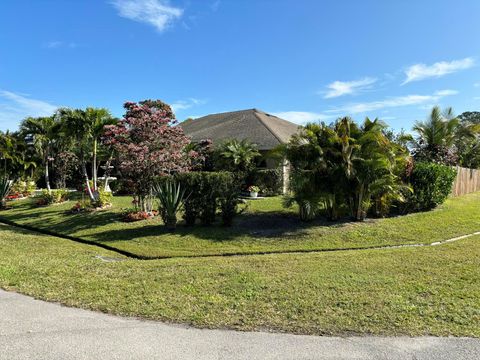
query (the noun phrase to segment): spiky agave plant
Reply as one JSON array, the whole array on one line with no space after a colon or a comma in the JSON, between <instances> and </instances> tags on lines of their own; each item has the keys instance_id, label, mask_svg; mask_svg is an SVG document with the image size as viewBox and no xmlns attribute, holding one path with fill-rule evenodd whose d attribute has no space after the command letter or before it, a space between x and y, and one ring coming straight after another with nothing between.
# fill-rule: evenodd
<instances>
[{"instance_id":1,"label":"spiky agave plant","mask_svg":"<svg viewBox=\"0 0 480 360\"><path fill-rule=\"evenodd\" d=\"M8 180L7 178L2 178L4 179L0 179L0 209L2 209L6 207L6 199L7 197L10 192L13 182L12 180Z\"/></svg>"},{"instance_id":2,"label":"spiky agave plant","mask_svg":"<svg viewBox=\"0 0 480 360\"><path fill-rule=\"evenodd\" d=\"M155 194L159 200L160 204L160 213L165 224L168 230L175 230L177 222L177 214L181 207L185 198L185 189L182 189L180 184L172 180L168 180L156 185L154 190Z\"/></svg>"}]
</instances>

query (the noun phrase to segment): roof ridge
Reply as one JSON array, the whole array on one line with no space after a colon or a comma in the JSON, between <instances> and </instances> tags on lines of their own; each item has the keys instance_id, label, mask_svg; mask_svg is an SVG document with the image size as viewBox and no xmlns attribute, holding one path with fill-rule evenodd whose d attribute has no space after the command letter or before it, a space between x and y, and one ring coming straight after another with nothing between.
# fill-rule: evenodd
<instances>
[{"instance_id":1,"label":"roof ridge","mask_svg":"<svg viewBox=\"0 0 480 360\"><path fill-rule=\"evenodd\" d=\"M262 124L279 142L281 144L285 143L281 140L281 139L264 121L259 115L259 111L257 109L253 109L254 115ZM268 116L265 112L264 114Z\"/></svg>"}]
</instances>

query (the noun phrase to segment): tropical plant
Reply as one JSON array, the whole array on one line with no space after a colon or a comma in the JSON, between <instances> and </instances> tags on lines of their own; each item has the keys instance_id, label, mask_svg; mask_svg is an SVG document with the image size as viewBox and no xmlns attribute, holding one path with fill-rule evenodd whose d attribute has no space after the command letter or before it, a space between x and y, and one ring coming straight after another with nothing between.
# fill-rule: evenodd
<instances>
[{"instance_id":1,"label":"tropical plant","mask_svg":"<svg viewBox=\"0 0 480 360\"><path fill-rule=\"evenodd\" d=\"M61 129L61 124L54 115L49 117L39 117L35 118L31 117L27 118L21 123L20 130L21 134L23 134L24 138L31 138L34 147L40 156L44 169L45 184L49 193L51 191L50 178L50 174L49 172L50 168L49 164L54 160L53 155L53 149L54 145L60 138L59 134Z\"/></svg>"},{"instance_id":2,"label":"tropical plant","mask_svg":"<svg viewBox=\"0 0 480 360\"><path fill-rule=\"evenodd\" d=\"M222 170L234 172L240 172L245 173L251 170L255 167L255 159L260 156L256 146L247 140L245 139L240 141L235 139L228 140L218 146L215 151L215 166L218 170Z\"/></svg>"},{"instance_id":3,"label":"tropical plant","mask_svg":"<svg viewBox=\"0 0 480 360\"><path fill-rule=\"evenodd\" d=\"M459 117L455 117L452 108L448 108L442 112L439 106L435 106L426 121L416 121L413 129L417 134L417 138L413 143L415 160L426 162L435 162L447 165L461 165L471 166L470 160L478 150L478 147L480 128L479 124L472 120L476 117L467 114L462 117L462 122Z\"/></svg>"},{"instance_id":4,"label":"tropical plant","mask_svg":"<svg viewBox=\"0 0 480 360\"><path fill-rule=\"evenodd\" d=\"M286 156L292 167L290 182L292 194L286 198L285 205L290 205L294 202L298 203L301 220L311 220L324 208L328 219L334 220L339 217L341 207L348 202L352 218L363 221L375 197L381 200L400 198L400 189L403 189L399 170L406 162L407 150L391 142L385 134L386 125L378 119L373 120L367 119L360 127L351 119L346 117L338 120L333 125L319 124L307 124L301 133L294 136L286 148Z\"/></svg>"},{"instance_id":5,"label":"tropical plant","mask_svg":"<svg viewBox=\"0 0 480 360\"><path fill-rule=\"evenodd\" d=\"M464 167L477 169L480 168L480 112L465 112L458 116L462 129L459 134L459 138L456 143L456 146L459 158L459 165Z\"/></svg>"},{"instance_id":6,"label":"tropical plant","mask_svg":"<svg viewBox=\"0 0 480 360\"><path fill-rule=\"evenodd\" d=\"M0 209L5 209L6 207L6 200L8 195L9 195L13 182L13 181L6 178L2 178L1 180L0 178Z\"/></svg>"},{"instance_id":7,"label":"tropical plant","mask_svg":"<svg viewBox=\"0 0 480 360\"><path fill-rule=\"evenodd\" d=\"M159 200L160 205L159 212L168 230L175 230L177 222L177 214L181 208L183 202L185 197L185 189L181 187L180 183L176 182L172 180L168 180L156 185L154 191L156 195Z\"/></svg>"},{"instance_id":8,"label":"tropical plant","mask_svg":"<svg viewBox=\"0 0 480 360\"><path fill-rule=\"evenodd\" d=\"M92 170L93 188L96 192L98 189L98 166L97 162L98 156L98 148L100 139L102 138L105 132L105 127L108 125L115 125L118 121L118 119L114 118L107 109L101 108L87 108L85 111L85 115L87 120L90 125L90 131L92 143Z\"/></svg>"}]
</instances>

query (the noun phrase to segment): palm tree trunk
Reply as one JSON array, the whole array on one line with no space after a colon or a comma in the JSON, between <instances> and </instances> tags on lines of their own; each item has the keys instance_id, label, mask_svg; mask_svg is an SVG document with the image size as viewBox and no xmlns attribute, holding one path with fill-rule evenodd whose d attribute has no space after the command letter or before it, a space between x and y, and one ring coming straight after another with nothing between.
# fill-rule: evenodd
<instances>
[{"instance_id":1,"label":"palm tree trunk","mask_svg":"<svg viewBox=\"0 0 480 360\"><path fill-rule=\"evenodd\" d=\"M90 187L90 185L87 171L86 164L84 160L81 161L82 165L83 175L86 183L87 189L88 194L91 201L94 202L95 200L92 190Z\"/></svg>"},{"instance_id":2,"label":"palm tree trunk","mask_svg":"<svg viewBox=\"0 0 480 360\"><path fill-rule=\"evenodd\" d=\"M357 206L355 219L359 221L363 220L364 219L363 214L363 206L364 190L364 186L363 182L360 186L359 192L358 195L358 202Z\"/></svg>"},{"instance_id":3,"label":"palm tree trunk","mask_svg":"<svg viewBox=\"0 0 480 360\"><path fill-rule=\"evenodd\" d=\"M93 186L93 190L96 191L97 191L98 187L97 189L97 139L94 139L93 146L93 163L92 168Z\"/></svg>"},{"instance_id":4,"label":"palm tree trunk","mask_svg":"<svg viewBox=\"0 0 480 360\"><path fill-rule=\"evenodd\" d=\"M45 178L46 186L49 194L50 193L51 193L50 181L49 176L49 170L48 157L45 164Z\"/></svg>"}]
</instances>

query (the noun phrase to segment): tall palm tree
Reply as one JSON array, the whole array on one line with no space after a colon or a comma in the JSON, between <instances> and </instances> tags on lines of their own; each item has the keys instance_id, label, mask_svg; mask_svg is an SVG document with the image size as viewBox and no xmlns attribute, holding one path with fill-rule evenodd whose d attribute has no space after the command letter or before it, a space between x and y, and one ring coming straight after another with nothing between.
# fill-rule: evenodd
<instances>
[{"instance_id":1,"label":"tall palm tree","mask_svg":"<svg viewBox=\"0 0 480 360\"><path fill-rule=\"evenodd\" d=\"M34 147L41 157L44 168L45 183L48 191L51 192L49 172L49 163L52 159L52 149L54 144L58 139L61 126L60 122L58 122L54 116L49 117L39 117L35 118L31 117L27 118L21 123L20 132L24 137L31 136L32 138Z\"/></svg>"},{"instance_id":2,"label":"tall palm tree","mask_svg":"<svg viewBox=\"0 0 480 360\"><path fill-rule=\"evenodd\" d=\"M64 122L65 131L73 140L78 150L82 170L82 174L84 178L89 196L92 201L96 201L97 181L97 164L98 142L104 132L105 125L114 124L116 121L106 109L88 108L84 110L80 109L60 109L60 115ZM87 170L87 158L90 153L92 154L92 170L93 186L90 185L90 181Z\"/></svg>"},{"instance_id":3,"label":"tall palm tree","mask_svg":"<svg viewBox=\"0 0 480 360\"><path fill-rule=\"evenodd\" d=\"M88 193L89 197L92 201L95 201L94 193L90 185L90 183L86 165L86 154L88 151L91 138L91 127L87 120L85 110L64 108L59 110L59 116L61 117L66 135L70 137L79 153L79 157L82 173Z\"/></svg>"},{"instance_id":4,"label":"tall palm tree","mask_svg":"<svg viewBox=\"0 0 480 360\"><path fill-rule=\"evenodd\" d=\"M454 115L451 107L447 108L443 112L439 106L433 107L429 116L425 121L416 121L414 125L413 129L418 135L418 142L426 146L443 146L450 147L455 143L457 129L459 124L459 120Z\"/></svg>"},{"instance_id":5,"label":"tall palm tree","mask_svg":"<svg viewBox=\"0 0 480 360\"><path fill-rule=\"evenodd\" d=\"M112 116L108 110L103 108L87 108L85 111L85 116L88 123L90 127L92 142L92 167L93 189L98 191L97 180L98 167L97 165L98 143L100 139L104 134L106 124L107 125L112 125L117 124L118 120Z\"/></svg>"}]
</instances>

